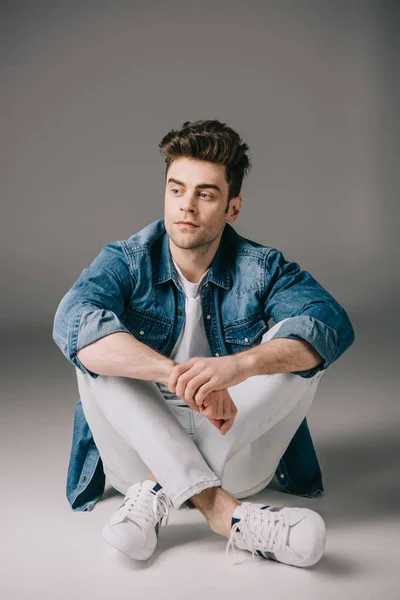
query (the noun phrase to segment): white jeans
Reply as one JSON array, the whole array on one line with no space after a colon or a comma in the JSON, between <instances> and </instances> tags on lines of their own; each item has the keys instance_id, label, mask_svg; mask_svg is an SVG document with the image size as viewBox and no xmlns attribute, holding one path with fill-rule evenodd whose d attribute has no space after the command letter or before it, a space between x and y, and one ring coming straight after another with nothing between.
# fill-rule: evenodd
<instances>
[{"instance_id":1,"label":"white jeans","mask_svg":"<svg viewBox=\"0 0 400 600\"><path fill-rule=\"evenodd\" d=\"M104 471L111 485L124 495L130 485L147 478L150 471L164 488L175 508L179 508L192 496L209 487L220 486L238 499L254 495L266 487L273 477L280 459L311 406L320 379L326 371L320 371L308 379L292 373L280 373L253 376L228 389L238 411L231 429L223 436L205 416L187 406L169 405L154 382L124 377L100 375L95 379L76 368L80 398L85 416L102 459ZM268 341L286 319L273 326L263 337L261 343Z\"/></svg>"}]
</instances>

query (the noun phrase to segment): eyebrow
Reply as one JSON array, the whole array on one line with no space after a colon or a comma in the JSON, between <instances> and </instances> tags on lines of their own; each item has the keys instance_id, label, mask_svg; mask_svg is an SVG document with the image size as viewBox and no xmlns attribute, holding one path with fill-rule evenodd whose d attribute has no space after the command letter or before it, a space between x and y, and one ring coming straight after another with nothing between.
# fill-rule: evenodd
<instances>
[{"instance_id":1,"label":"eyebrow","mask_svg":"<svg viewBox=\"0 0 400 600\"><path fill-rule=\"evenodd\" d=\"M218 185L209 183L203 183L196 185L195 189L205 189L209 188L217 190L220 193L222 193ZM171 182L175 183L184 187L186 187L184 183L178 180L173 178L169 178L167 183L169 184Z\"/></svg>"}]
</instances>

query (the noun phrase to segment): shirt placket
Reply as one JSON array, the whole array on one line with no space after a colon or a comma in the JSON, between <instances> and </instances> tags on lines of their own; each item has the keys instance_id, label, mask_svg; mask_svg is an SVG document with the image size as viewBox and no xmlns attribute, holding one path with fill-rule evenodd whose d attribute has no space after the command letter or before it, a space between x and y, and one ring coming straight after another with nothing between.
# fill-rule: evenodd
<instances>
[{"instance_id":1,"label":"shirt placket","mask_svg":"<svg viewBox=\"0 0 400 600\"><path fill-rule=\"evenodd\" d=\"M215 316L215 312L210 284L207 281L202 288L202 307L204 326L209 345L213 356L217 357L221 356L222 352L218 336L218 330Z\"/></svg>"}]
</instances>

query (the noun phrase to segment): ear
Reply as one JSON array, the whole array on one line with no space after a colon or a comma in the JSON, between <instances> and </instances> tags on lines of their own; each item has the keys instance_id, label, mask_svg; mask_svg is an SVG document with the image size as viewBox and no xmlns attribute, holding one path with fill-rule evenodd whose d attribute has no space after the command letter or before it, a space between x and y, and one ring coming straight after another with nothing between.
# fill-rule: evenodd
<instances>
[{"instance_id":1,"label":"ear","mask_svg":"<svg viewBox=\"0 0 400 600\"><path fill-rule=\"evenodd\" d=\"M242 201L242 196L240 195L231 199L230 206L228 211L227 220L230 224L231 223L236 220L240 213Z\"/></svg>"}]
</instances>

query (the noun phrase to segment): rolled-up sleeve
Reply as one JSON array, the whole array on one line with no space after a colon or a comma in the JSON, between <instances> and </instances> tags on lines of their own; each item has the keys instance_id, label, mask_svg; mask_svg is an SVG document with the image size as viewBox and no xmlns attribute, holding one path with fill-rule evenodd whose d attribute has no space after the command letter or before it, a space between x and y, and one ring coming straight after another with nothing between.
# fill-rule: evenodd
<instances>
[{"instance_id":1,"label":"rolled-up sleeve","mask_svg":"<svg viewBox=\"0 0 400 600\"><path fill-rule=\"evenodd\" d=\"M134 281L128 255L125 251L122 241L106 243L88 268L83 269L80 275L71 288L60 301L54 317L52 337L55 342L69 362L80 369L82 373L88 374L93 378L97 378L98 374L86 369L76 355L80 349L112 333L121 332L131 333L122 322L126 304L132 292Z\"/></svg>"},{"instance_id":2,"label":"rolled-up sleeve","mask_svg":"<svg viewBox=\"0 0 400 600\"><path fill-rule=\"evenodd\" d=\"M323 362L319 365L311 369L294 372L303 377L308 378L325 369L342 355L353 343L355 339L355 333L349 318L345 310L322 285L317 282L308 271L302 270L297 262L286 261L282 252L272 248L266 255L265 283L264 314L267 320L272 317L275 323L286 320L271 339L280 338L294 339L306 341L322 356Z\"/></svg>"}]
</instances>

